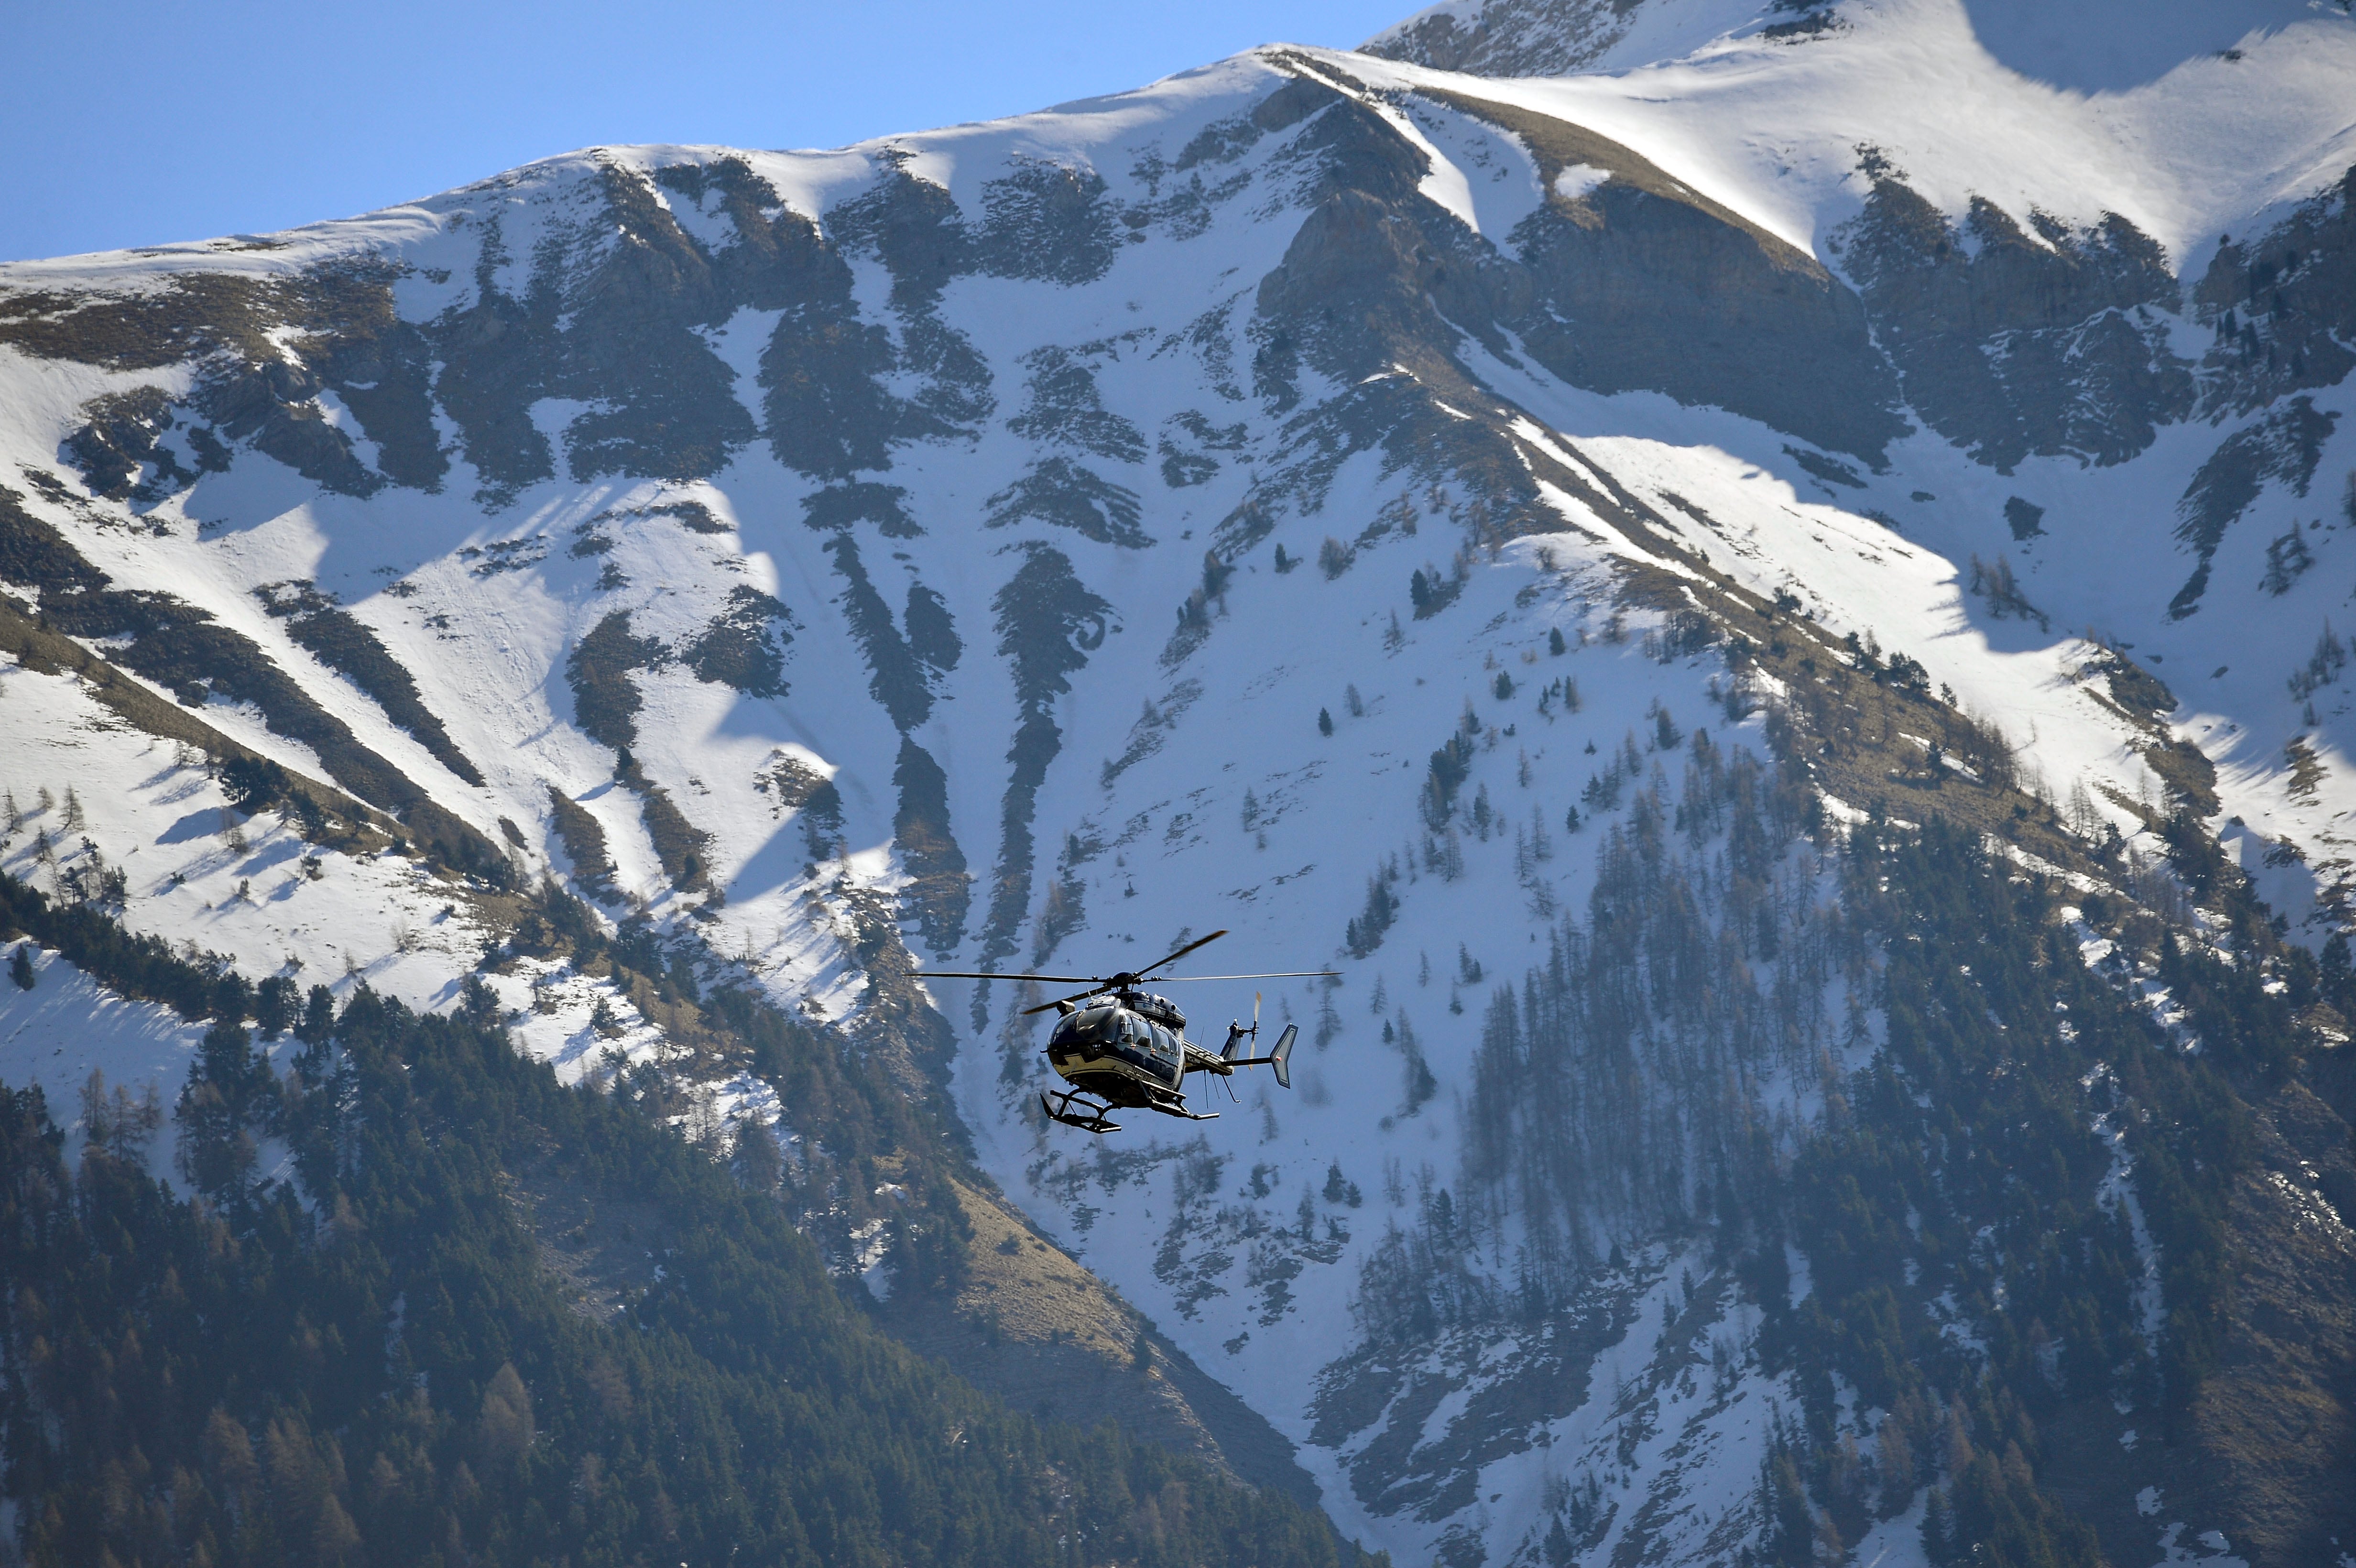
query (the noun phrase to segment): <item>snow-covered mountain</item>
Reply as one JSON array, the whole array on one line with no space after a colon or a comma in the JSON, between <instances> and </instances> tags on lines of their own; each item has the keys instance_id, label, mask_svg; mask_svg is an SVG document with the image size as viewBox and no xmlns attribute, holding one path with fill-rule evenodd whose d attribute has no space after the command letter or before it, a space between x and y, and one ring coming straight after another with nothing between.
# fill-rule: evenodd
<instances>
[{"instance_id":1,"label":"snow-covered mountain","mask_svg":"<svg viewBox=\"0 0 2356 1568\"><path fill-rule=\"evenodd\" d=\"M2356 525L2356 26L2333 4L2029 6L1975 0L1450 0L1351 53L1272 46L1111 98L826 153L598 147L372 216L286 232L0 268L0 620L8 872L239 965L446 1008L486 965L527 1044L574 1075L666 1050L662 1006L569 957L527 895L549 877L615 934L905 1062L909 1094L947 1093L1006 1197L1290 1442L1343 1529L1411 1563L1721 1562L1774 1535L1770 1482L1814 1398L1778 1325L1811 1291L1808 1248L1784 1247L1772 1305L1732 1250L1734 1147L1791 1147L1890 1036L1837 848L1844 823L1955 821L2092 904L2120 894L2235 951L2169 856L2171 819L2199 823L2311 950L2351 916L2347 535ZM2324 1562L2348 1501L2348 1234L2346 1127L2320 1086L2311 1124L2261 1103L2265 1170L2235 1189L2247 1245L2309 1249L2306 1349L2233 1339L2235 1409L2310 1410L2309 1479L2244 1485L2282 1455L2104 1396L2052 1428L2097 1456L2053 1481L2117 1561ZM1206 970L1339 968L1341 982L1269 982L1265 1011L1304 1030L1292 1093L1256 1079L1216 1123L1139 1125L1100 1143L1040 1120L1035 986L906 979L907 964L1086 973L1144 961L1217 927ZM0 1077L69 1102L91 1069L172 1089L199 1031L102 995L46 957L39 986L0 998ZM1893 1457L1890 1413L1844 1377L1816 1449L1876 1467L1869 1526L1818 1550L1917 1562L1935 1477L1973 1452L1920 1427L1923 1474ZM2088 1199L2133 1237L2147 1339L2171 1307L2125 1145ZM826 1136L740 1062L694 1116L757 1113L790 1148ZM841 1265L894 1290L879 1197L838 1214ZM1934 1338L1987 1352L1989 1305L1939 1296ZM2197 1047L2163 976L2147 965L2115 989ZM1254 1006L1245 981L1173 992L1212 1027ZM2137 950L2115 922L2072 904L2088 963ZM2117 1144L2094 1074L2082 1121Z\"/></svg>"}]
</instances>

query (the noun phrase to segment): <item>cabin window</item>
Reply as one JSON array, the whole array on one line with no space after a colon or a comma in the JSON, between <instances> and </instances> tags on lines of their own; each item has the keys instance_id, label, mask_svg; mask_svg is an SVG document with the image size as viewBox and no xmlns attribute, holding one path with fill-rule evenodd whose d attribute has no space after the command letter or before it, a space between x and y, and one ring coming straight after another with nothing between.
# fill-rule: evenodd
<instances>
[{"instance_id":1,"label":"cabin window","mask_svg":"<svg viewBox=\"0 0 2356 1568\"><path fill-rule=\"evenodd\" d=\"M1066 1018L1055 1030L1053 1043L1059 1047L1093 1049L1117 1042L1121 1033L1119 1016L1113 1008L1101 1008L1082 1010Z\"/></svg>"}]
</instances>

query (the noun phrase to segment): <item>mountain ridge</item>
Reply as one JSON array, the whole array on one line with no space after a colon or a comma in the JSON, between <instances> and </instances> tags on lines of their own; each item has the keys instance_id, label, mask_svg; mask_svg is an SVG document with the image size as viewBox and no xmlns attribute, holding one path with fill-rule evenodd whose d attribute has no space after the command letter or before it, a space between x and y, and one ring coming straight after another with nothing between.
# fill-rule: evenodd
<instances>
[{"instance_id":1,"label":"mountain ridge","mask_svg":"<svg viewBox=\"0 0 2356 1568\"><path fill-rule=\"evenodd\" d=\"M1583 70L1617 72L1665 63L1746 36L1804 42L1849 27L1855 12L1871 16L1873 5L1846 5L1836 0L1443 0L1375 35L1358 47L1365 53L1492 78L1558 76ZM2222 54L2271 29L2335 14L2332 7L2294 0L2251 0L2225 6L2189 5L2074 8L2067 18L2013 0L1965 0L1954 8L1965 16L1975 39L2020 74L2083 92L2119 91L2148 83L2193 59Z\"/></svg>"}]
</instances>

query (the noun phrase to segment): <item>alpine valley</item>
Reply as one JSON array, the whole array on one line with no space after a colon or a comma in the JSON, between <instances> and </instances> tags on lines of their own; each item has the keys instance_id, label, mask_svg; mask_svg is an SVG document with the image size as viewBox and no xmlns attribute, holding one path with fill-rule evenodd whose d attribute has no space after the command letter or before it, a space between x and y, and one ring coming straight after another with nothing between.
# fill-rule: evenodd
<instances>
[{"instance_id":1,"label":"alpine valley","mask_svg":"<svg viewBox=\"0 0 2356 1568\"><path fill-rule=\"evenodd\" d=\"M823 153L601 146L369 216L282 232L0 267L0 1558L46 1563L1607 1564L2356 1565L2356 22L2339 0L1449 0L1349 52L1272 45L1114 97ZM1300 1027L1289 1093L1263 1072L1187 1081L1203 1124L1136 1114L1101 1138L1044 1119L1043 987L920 969L1112 973L1224 927L1194 972L1335 969L1337 976L1172 987L1210 1044L1230 1017Z\"/></svg>"}]
</instances>

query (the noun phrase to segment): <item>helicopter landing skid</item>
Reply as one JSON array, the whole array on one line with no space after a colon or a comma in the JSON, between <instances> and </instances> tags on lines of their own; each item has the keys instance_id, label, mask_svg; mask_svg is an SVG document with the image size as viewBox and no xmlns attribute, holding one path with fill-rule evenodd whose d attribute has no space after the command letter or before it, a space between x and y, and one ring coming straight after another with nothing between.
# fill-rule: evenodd
<instances>
[{"instance_id":1,"label":"helicopter landing skid","mask_svg":"<svg viewBox=\"0 0 2356 1568\"><path fill-rule=\"evenodd\" d=\"M1106 1119L1110 1106L1082 1098L1077 1091L1067 1091L1052 1098L1044 1092L1039 1096L1044 1113L1052 1120L1099 1135L1119 1130L1119 1125ZM1074 1104L1076 1100L1080 1114L1074 1114Z\"/></svg>"}]
</instances>

